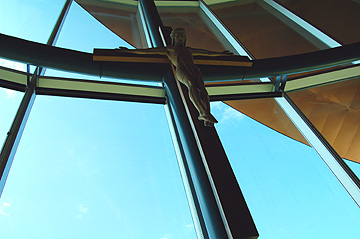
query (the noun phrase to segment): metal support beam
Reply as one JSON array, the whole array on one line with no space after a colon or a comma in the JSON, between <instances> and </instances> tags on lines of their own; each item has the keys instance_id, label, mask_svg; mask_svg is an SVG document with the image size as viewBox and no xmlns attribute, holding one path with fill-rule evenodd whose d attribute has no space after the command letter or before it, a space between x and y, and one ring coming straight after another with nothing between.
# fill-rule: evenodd
<instances>
[{"instance_id":1,"label":"metal support beam","mask_svg":"<svg viewBox=\"0 0 360 239\"><path fill-rule=\"evenodd\" d=\"M40 77L38 83L36 90L37 95L51 95L73 97L88 98L95 99L116 100L136 102L152 103L165 104L165 99L164 90L162 87L148 86L141 85L110 82L86 80L57 78L53 77Z\"/></svg>"},{"instance_id":2,"label":"metal support beam","mask_svg":"<svg viewBox=\"0 0 360 239\"><path fill-rule=\"evenodd\" d=\"M319 73L314 75L307 76L292 80L287 82L284 91L289 92L296 91L324 85L352 79L360 77L360 65L353 65L348 67L338 69Z\"/></svg>"},{"instance_id":3,"label":"metal support beam","mask_svg":"<svg viewBox=\"0 0 360 239\"><path fill-rule=\"evenodd\" d=\"M67 15L70 9L73 0L67 0L64 5L62 10L55 25L51 34L47 42L47 45L51 45L52 46L56 44L58 38L63 25L65 21Z\"/></svg>"},{"instance_id":4,"label":"metal support beam","mask_svg":"<svg viewBox=\"0 0 360 239\"><path fill-rule=\"evenodd\" d=\"M284 90L287 78L287 75L284 75L280 76L276 76L275 83L275 92L279 92Z\"/></svg>"}]
</instances>

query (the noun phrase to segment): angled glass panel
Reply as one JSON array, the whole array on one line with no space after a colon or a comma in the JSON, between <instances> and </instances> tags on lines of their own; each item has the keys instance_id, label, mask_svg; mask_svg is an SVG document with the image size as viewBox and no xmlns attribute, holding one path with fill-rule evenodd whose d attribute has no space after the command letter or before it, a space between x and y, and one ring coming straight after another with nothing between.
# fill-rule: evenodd
<instances>
[{"instance_id":1,"label":"angled glass panel","mask_svg":"<svg viewBox=\"0 0 360 239\"><path fill-rule=\"evenodd\" d=\"M93 49L96 48L114 49L121 46L124 47L133 48L132 46L106 27L88 12L75 2L73 2L58 39L56 46L75 50L84 52L93 53ZM150 85L158 85L158 83L151 82L135 81L102 77L100 77L101 72L99 70L99 76L91 76L70 72L66 72L52 69L48 69L44 75L49 76L91 80L110 81L115 82L132 83Z\"/></svg>"},{"instance_id":2,"label":"angled glass panel","mask_svg":"<svg viewBox=\"0 0 360 239\"><path fill-rule=\"evenodd\" d=\"M56 1L34 0L30 1L26 0L19 0L15 1L11 0L0 0L0 33L28 40L42 43L46 43L50 35L64 5L66 1L64 0Z\"/></svg>"},{"instance_id":3,"label":"angled glass panel","mask_svg":"<svg viewBox=\"0 0 360 239\"><path fill-rule=\"evenodd\" d=\"M302 53L316 51L318 49L304 37L274 16L255 1L225 1L219 4L212 4L208 0L210 8L217 16L236 37L251 53L256 59L263 58L277 57L289 55L294 55Z\"/></svg>"},{"instance_id":4,"label":"angled glass panel","mask_svg":"<svg viewBox=\"0 0 360 239\"><path fill-rule=\"evenodd\" d=\"M5 59L4 58L0 58L0 66L1 66L12 69L20 71L25 72L27 71L27 67L26 64Z\"/></svg>"},{"instance_id":5,"label":"angled glass panel","mask_svg":"<svg viewBox=\"0 0 360 239\"><path fill-rule=\"evenodd\" d=\"M136 239L149 238L184 238L195 239L196 236L168 128L164 111L161 105L78 99L52 96L37 96L14 161L0 203L2 211L0 215L0 237L24 239L29 237L50 238L132 238Z\"/></svg>"},{"instance_id":6,"label":"angled glass panel","mask_svg":"<svg viewBox=\"0 0 360 239\"><path fill-rule=\"evenodd\" d=\"M350 168L355 174L356 176L360 178L360 163L355 162L348 160L344 159L346 160L344 160Z\"/></svg>"},{"instance_id":7,"label":"angled glass panel","mask_svg":"<svg viewBox=\"0 0 360 239\"><path fill-rule=\"evenodd\" d=\"M197 1L178 1L170 2L171 4L164 3L163 5L161 1L157 1L157 6L160 16L164 26L172 27L173 29L178 28L185 28L186 32L186 45L195 48L205 49L213 51L222 51L226 50L226 46L223 45L221 41L216 36L208 26L207 19L200 9L199 5Z\"/></svg>"},{"instance_id":8,"label":"angled glass panel","mask_svg":"<svg viewBox=\"0 0 360 239\"><path fill-rule=\"evenodd\" d=\"M251 213L260 235L259 238L276 238L280 239L291 238L295 239L310 238L350 238L360 233L358 226L360 222L360 212L357 206L338 181L312 148L287 137L261 124L220 102L212 103L212 112L219 121L216 125L217 130ZM279 112L275 111L270 114L277 114Z\"/></svg>"},{"instance_id":9,"label":"angled glass panel","mask_svg":"<svg viewBox=\"0 0 360 239\"><path fill-rule=\"evenodd\" d=\"M56 46L80 51L92 53L94 48L108 48L112 49L120 46L124 46L128 47L130 45L108 29L79 5L75 1L71 7L67 17L65 21L61 32L57 42Z\"/></svg>"},{"instance_id":10,"label":"angled glass panel","mask_svg":"<svg viewBox=\"0 0 360 239\"><path fill-rule=\"evenodd\" d=\"M23 92L20 92L0 87L0 120L1 118L0 125L0 142L1 146L2 146L10 129L12 123L19 106L21 101L24 94Z\"/></svg>"},{"instance_id":11,"label":"angled glass panel","mask_svg":"<svg viewBox=\"0 0 360 239\"><path fill-rule=\"evenodd\" d=\"M125 0L115 0L117 1L109 0L90 0L92 1L84 0L76 0L80 5L94 17L105 26L128 43L137 48L146 46L142 35L142 29L141 22L138 21L138 5L137 1Z\"/></svg>"},{"instance_id":12,"label":"angled glass panel","mask_svg":"<svg viewBox=\"0 0 360 239\"><path fill-rule=\"evenodd\" d=\"M342 157L356 162L360 162L360 151L359 147L360 139L360 78L356 78L354 79L340 82L311 88L290 93L288 94L291 98L331 145L340 155Z\"/></svg>"},{"instance_id":13,"label":"angled glass panel","mask_svg":"<svg viewBox=\"0 0 360 239\"><path fill-rule=\"evenodd\" d=\"M336 0L307 0L303 1L289 0L278 0L276 1L301 18L314 26L324 33L331 37L335 40L342 44L346 44L355 43L360 41L360 29L357 24L353 24L360 20L359 16L360 6L359 1L353 0L344 0L340 1Z\"/></svg>"}]
</instances>

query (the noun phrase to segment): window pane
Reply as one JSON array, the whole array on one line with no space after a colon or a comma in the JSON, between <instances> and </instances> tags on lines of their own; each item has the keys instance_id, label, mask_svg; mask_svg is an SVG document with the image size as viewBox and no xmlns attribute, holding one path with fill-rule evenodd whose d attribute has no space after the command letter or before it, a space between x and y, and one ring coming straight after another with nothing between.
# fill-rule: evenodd
<instances>
[{"instance_id":1,"label":"window pane","mask_svg":"<svg viewBox=\"0 0 360 239\"><path fill-rule=\"evenodd\" d=\"M56 1L38 0L0 0L0 33L42 43L46 43L51 33L56 22L65 3L65 0Z\"/></svg>"},{"instance_id":2,"label":"window pane","mask_svg":"<svg viewBox=\"0 0 360 239\"><path fill-rule=\"evenodd\" d=\"M350 168L355 174L359 179L360 177L360 163L355 162L351 161L345 159L345 161Z\"/></svg>"},{"instance_id":3,"label":"window pane","mask_svg":"<svg viewBox=\"0 0 360 239\"><path fill-rule=\"evenodd\" d=\"M360 9L359 1L349 0L304 0L300 1L294 0L276 0L281 4L288 9L323 32L342 44L346 44L355 43L360 41L360 29L356 23L360 21L359 13Z\"/></svg>"},{"instance_id":4,"label":"window pane","mask_svg":"<svg viewBox=\"0 0 360 239\"><path fill-rule=\"evenodd\" d=\"M356 78L354 79L340 82L311 88L290 93L289 95L299 108L322 134L325 138L340 155L342 157L356 162L360 162L360 150L359 146L360 140L360 103L360 78Z\"/></svg>"},{"instance_id":5,"label":"window pane","mask_svg":"<svg viewBox=\"0 0 360 239\"><path fill-rule=\"evenodd\" d=\"M111 31L75 2L73 2L65 22L58 39L56 46L80 51L92 53L94 48L116 49L120 46L125 47L132 48L132 46ZM48 69L45 75L48 76L63 77L81 79L95 80L142 84L147 85L159 85L155 82L149 82L118 79L114 79L103 77L100 78L100 71L98 76L92 76L69 72L64 72L52 69Z\"/></svg>"},{"instance_id":6,"label":"window pane","mask_svg":"<svg viewBox=\"0 0 360 239\"><path fill-rule=\"evenodd\" d=\"M9 60L2 58L0 58L0 66L1 66L12 69L20 71L25 72L27 71L27 67L26 64L21 63Z\"/></svg>"},{"instance_id":7,"label":"window pane","mask_svg":"<svg viewBox=\"0 0 360 239\"><path fill-rule=\"evenodd\" d=\"M157 7L162 20L164 25L172 27L173 29L178 28L185 28L186 32L186 45L195 48L205 49L215 51L222 51L226 50L222 43L214 34L207 25L204 20L206 18L198 6L194 6L193 2L189 1L189 6L166 6L166 4L163 6L159 4Z\"/></svg>"},{"instance_id":8,"label":"window pane","mask_svg":"<svg viewBox=\"0 0 360 239\"><path fill-rule=\"evenodd\" d=\"M10 129L12 123L24 93L0 87L0 120L1 118L0 125L0 143L2 146L5 139L6 139L7 133Z\"/></svg>"},{"instance_id":9,"label":"window pane","mask_svg":"<svg viewBox=\"0 0 360 239\"><path fill-rule=\"evenodd\" d=\"M141 23L138 18L139 17L138 10L138 5L137 1L120 0L112 1L96 1L78 0L76 1L94 17L105 26L120 37L133 46L138 47L144 47L145 40L143 35L141 37L142 31Z\"/></svg>"},{"instance_id":10,"label":"window pane","mask_svg":"<svg viewBox=\"0 0 360 239\"><path fill-rule=\"evenodd\" d=\"M0 216L1 238L96 238L180 238L196 238L189 209L162 105L66 98L42 96L37 96L0 202L4 213Z\"/></svg>"},{"instance_id":11,"label":"window pane","mask_svg":"<svg viewBox=\"0 0 360 239\"><path fill-rule=\"evenodd\" d=\"M298 33L285 24L254 1L232 1L221 4L215 4L209 6L211 9L229 29L236 37L251 53L256 59L261 58L279 57L282 56L299 54L318 50L316 47Z\"/></svg>"},{"instance_id":12,"label":"window pane","mask_svg":"<svg viewBox=\"0 0 360 239\"><path fill-rule=\"evenodd\" d=\"M352 238L360 233L359 225L360 221L360 214L357 206L312 148L282 135L257 122L222 103L212 103L212 111L219 121L216 127L235 174L253 217L261 238L294 239L313 238Z\"/></svg>"},{"instance_id":13,"label":"window pane","mask_svg":"<svg viewBox=\"0 0 360 239\"><path fill-rule=\"evenodd\" d=\"M75 2L74 2L71 7L63 27L56 46L92 53L94 48L116 48L120 46L125 46L129 47L130 45L123 40L108 29L87 12L80 6Z\"/></svg>"}]
</instances>

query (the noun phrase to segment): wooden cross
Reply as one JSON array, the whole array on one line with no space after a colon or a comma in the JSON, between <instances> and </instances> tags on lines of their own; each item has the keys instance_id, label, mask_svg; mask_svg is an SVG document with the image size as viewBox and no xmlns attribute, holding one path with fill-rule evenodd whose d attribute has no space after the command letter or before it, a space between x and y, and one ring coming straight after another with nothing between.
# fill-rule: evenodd
<instances>
[{"instance_id":1,"label":"wooden cross","mask_svg":"<svg viewBox=\"0 0 360 239\"><path fill-rule=\"evenodd\" d=\"M145 55L147 56L137 54L127 53L120 52L115 49L94 49L93 56L93 61L108 62L126 62L149 63L170 63L167 57L159 55L153 54L155 55ZM238 56L234 55L232 56L218 56L214 57L204 56L194 56L194 63L197 65L206 65L229 66L233 66L252 67L252 62L247 57L243 56Z\"/></svg>"}]
</instances>

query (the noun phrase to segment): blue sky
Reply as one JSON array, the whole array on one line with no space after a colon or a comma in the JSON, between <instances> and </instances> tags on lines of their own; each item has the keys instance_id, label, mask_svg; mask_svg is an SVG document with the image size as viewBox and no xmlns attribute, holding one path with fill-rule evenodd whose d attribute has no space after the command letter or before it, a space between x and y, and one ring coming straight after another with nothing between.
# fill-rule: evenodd
<instances>
[{"instance_id":1,"label":"blue sky","mask_svg":"<svg viewBox=\"0 0 360 239\"><path fill-rule=\"evenodd\" d=\"M0 203L0 238L12 239L33 238L61 238L192 239L196 236L171 140L163 105L41 96L37 96L9 175ZM360 232L360 211L313 149L271 130L220 102L212 102L212 110L219 122L216 127L254 219L261 238L295 238L355 238ZM0 32L45 43L64 1L20 1L0 0ZM57 45L62 47L91 52L94 47L115 48L124 43L118 37L98 23L74 2ZM23 93L0 89L0 140L4 140ZM48 70L47 75L79 77L89 79L97 78ZM359 164L350 163L359 176ZM13 68L24 69L22 65L11 63Z\"/></svg>"}]
</instances>

